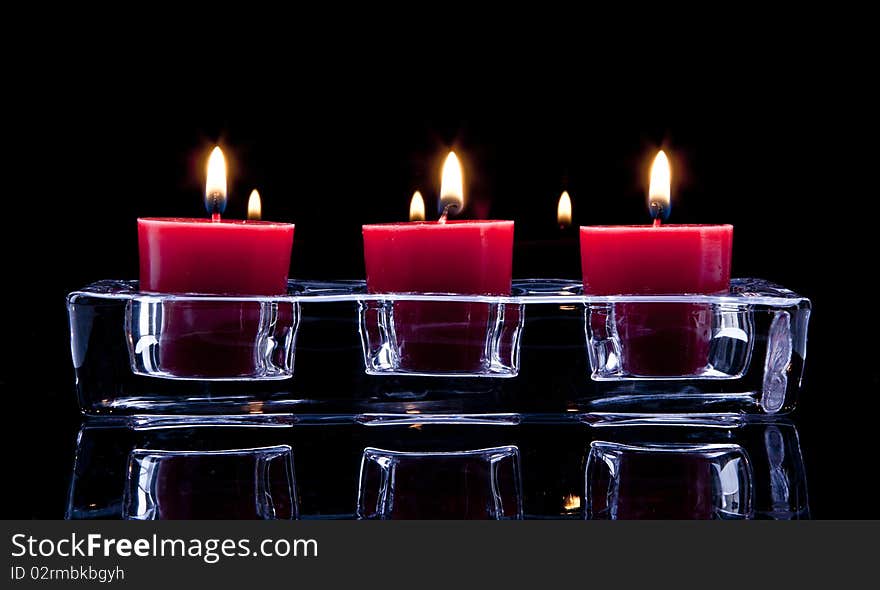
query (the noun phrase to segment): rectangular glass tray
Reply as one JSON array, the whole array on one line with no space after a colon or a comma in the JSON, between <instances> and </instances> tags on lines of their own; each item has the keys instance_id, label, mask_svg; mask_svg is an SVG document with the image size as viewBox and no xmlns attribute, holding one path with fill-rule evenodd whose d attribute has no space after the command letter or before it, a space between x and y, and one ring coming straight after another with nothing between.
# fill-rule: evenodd
<instances>
[{"instance_id":1,"label":"rectangular glass tray","mask_svg":"<svg viewBox=\"0 0 880 590\"><path fill-rule=\"evenodd\" d=\"M744 416L785 414L794 408L804 372L810 300L778 286L755 279L733 279L729 293L714 295L587 296L577 281L536 279L514 281L511 297L434 294L369 294L360 281L316 282L290 281L286 296L258 297L142 293L134 281L101 281L68 295L72 356L80 405L84 414L140 416L148 423L187 415L211 422L306 422L344 415L362 422L408 421L415 415L436 416L435 420L512 421L562 415L583 420L729 420Z\"/></svg>"}]
</instances>

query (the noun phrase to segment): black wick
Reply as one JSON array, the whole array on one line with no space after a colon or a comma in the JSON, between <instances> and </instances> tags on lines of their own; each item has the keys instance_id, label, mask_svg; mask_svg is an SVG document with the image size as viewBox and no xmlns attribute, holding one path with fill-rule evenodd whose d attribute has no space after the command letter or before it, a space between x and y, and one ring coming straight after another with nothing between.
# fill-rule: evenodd
<instances>
[{"instance_id":1,"label":"black wick","mask_svg":"<svg viewBox=\"0 0 880 590\"><path fill-rule=\"evenodd\" d=\"M457 213L460 209L459 205L454 202L450 202L445 205L439 220L440 223L445 223L449 214L453 214Z\"/></svg>"},{"instance_id":2,"label":"black wick","mask_svg":"<svg viewBox=\"0 0 880 590\"><path fill-rule=\"evenodd\" d=\"M206 208L209 214L214 215L222 214L225 210L227 201L223 194L219 191L213 191L207 195L205 200Z\"/></svg>"},{"instance_id":3,"label":"black wick","mask_svg":"<svg viewBox=\"0 0 880 590\"><path fill-rule=\"evenodd\" d=\"M652 200L649 204L649 209L651 217L654 220L666 221L669 216L671 208L669 204L656 200Z\"/></svg>"}]
</instances>

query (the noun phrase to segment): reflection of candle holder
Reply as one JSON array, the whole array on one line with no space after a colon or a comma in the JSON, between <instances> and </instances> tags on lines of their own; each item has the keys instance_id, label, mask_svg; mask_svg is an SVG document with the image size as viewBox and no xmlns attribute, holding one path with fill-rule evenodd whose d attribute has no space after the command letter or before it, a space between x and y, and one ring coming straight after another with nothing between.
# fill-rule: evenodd
<instances>
[{"instance_id":1,"label":"reflection of candle holder","mask_svg":"<svg viewBox=\"0 0 880 590\"><path fill-rule=\"evenodd\" d=\"M753 517L753 470L747 455L741 446L733 444L680 444L628 445L595 440L591 445L586 467L586 517L594 519L743 519Z\"/></svg>"},{"instance_id":2,"label":"reflection of candle holder","mask_svg":"<svg viewBox=\"0 0 880 590\"><path fill-rule=\"evenodd\" d=\"M519 368L519 339L523 321L523 305L492 302L490 297L480 298L464 296L432 296L429 301L414 300L420 296L382 296L382 298L362 300L359 305L360 330L367 374L400 374L454 376L515 377Z\"/></svg>"},{"instance_id":3,"label":"reflection of candle holder","mask_svg":"<svg viewBox=\"0 0 880 590\"><path fill-rule=\"evenodd\" d=\"M809 510L805 466L795 425L784 421L770 423L748 423L737 428L700 427L696 425L604 427L600 429L602 439L592 442L586 463L586 518L749 518L784 520L809 518Z\"/></svg>"},{"instance_id":4,"label":"reflection of candle holder","mask_svg":"<svg viewBox=\"0 0 880 590\"><path fill-rule=\"evenodd\" d=\"M763 428L764 451L761 456L770 475L764 480L760 479L756 480L756 487L760 501L761 517L778 520L787 520L809 518L810 513L809 508L804 463L796 430L792 424L767 424Z\"/></svg>"},{"instance_id":5,"label":"reflection of candle holder","mask_svg":"<svg viewBox=\"0 0 880 590\"><path fill-rule=\"evenodd\" d=\"M176 451L136 449L130 453L122 513L124 518L140 520L249 519L294 519L297 515L291 446L280 445L271 447L214 451Z\"/></svg>"},{"instance_id":6,"label":"reflection of candle holder","mask_svg":"<svg viewBox=\"0 0 880 590\"><path fill-rule=\"evenodd\" d=\"M73 519L121 518L126 487L126 515L135 512L128 498L137 499L135 482L129 477L132 452L136 450L198 454L166 472L166 481L177 480L177 490L197 490L204 511L229 511L252 517L256 513L253 457L229 457L227 462L212 465L203 452L218 449L296 448L296 514L307 519L394 518L421 516L435 518L515 518L520 501L524 518L583 518L590 498L592 511L613 496L607 464L591 463L588 488L585 484L585 463L592 449L594 463L602 458L589 442L599 439L605 457L613 463L615 451L620 454L623 501L655 494L654 511L705 517L715 502L705 492L715 479L700 449L732 449L721 458L746 457L751 485L751 516L760 519L797 519L809 517L806 473L796 428L786 421L747 423L734 428L705 427L690 425L588 427L579 422L545 414L513 423L435 421L437 415L410 415L421 421L373 426L323 417L319 425L289 428L244 428L195 426L187 418L175 425L139 427L138 421L88 421L79 432L65 517ZM270 462L269 474L278 518L292 491L288 492L286 459L279 455ZM651 507L623 503L623 516ZM844 475L840 476L840 486L856 485ZM485 449L481 451L444 453L450 449ZM709 500L695 507L693 501L702 495ZM214 467L213 479L206 481L205 471ZM644 451L634 463L632 448ZM500 457L493 468L488 462L491 455ZM672 456L683 448L690 457ZM391 452L377 451L375 447L399 449ZM238 488L246 503L232 493ZM51 505L42 508L47 513L56 508ZM701 484L689 492L688 484Z\"/></svg>"},{"instance_id":7,"label":"reflection of candle holder","mask_svg":"<svg viewBox=\"0 0 880 590\"><path fill-rule=\"evenodd\" d=\"M455 452L403 452L366 448L362 457L358 499L358 517L366 519L522 519L522 499L519 450L514 445L484 449Z\"/></svg>"}]
</instances>

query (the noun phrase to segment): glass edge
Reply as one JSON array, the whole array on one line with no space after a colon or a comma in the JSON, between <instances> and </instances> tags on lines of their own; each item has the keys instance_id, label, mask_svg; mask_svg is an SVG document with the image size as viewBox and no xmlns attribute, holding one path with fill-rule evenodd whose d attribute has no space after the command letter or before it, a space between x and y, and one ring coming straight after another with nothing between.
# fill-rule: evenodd
<instances>
[{"instance_id":1,"label":"glass edge","mask_svg":"<svg viewBox=\"0 0 880 590\"><path fill-rule=\"evenodd\" d=\"M538 284L554 288L542 293L529 292L507 296L468 295L433 293L404 293L366 294L364 281L324 281L320 282L289 280L287 294L272 296L250 296L195 294L166 294L136 291L137 281L98 281L66 295L68 305L75 304L80 297L113 300L136 300L144 302L185 301L225 301L279 303L329 303L336 302L379 303L399 301L423 301L500 304L594 304L631 303L703 303L723 305L761 305L787 307L800 306L812 307L808 298L773 283L759 279L731 279L732 292L720 295L693 294L645 295L583 295L581 281L553 279L518 279L513 281L513 291L526 291ZM313 285L320 287L313 292L309 292Z\"/></svg>"}]
</instances>

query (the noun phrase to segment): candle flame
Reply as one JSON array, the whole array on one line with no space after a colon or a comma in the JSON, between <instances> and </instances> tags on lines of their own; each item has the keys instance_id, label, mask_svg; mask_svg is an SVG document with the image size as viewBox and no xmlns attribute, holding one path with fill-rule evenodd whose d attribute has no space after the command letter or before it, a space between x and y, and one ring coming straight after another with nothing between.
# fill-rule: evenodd
<instances>
[{"instance_id":1,"label":"candle flame","mask_svg":"<svg viewBox=\"0 0 880 590\"><path fill-rule=\"evenodd\" d=\"M218 214L223 212L226 206L227 194L226 162L222 151L218 145L212 151L208 160L206 185L205 194L205 202L208 212L212 214Z\"/></svg>"},{"instance_id":2,"label":"candle flame","mask_svg":"<svg viewBox=\"0 0 880 590\"><path fill-rule=\"evenodd\" d=\"M440 205L442 212L447 210L451 213L457 212L463 209L464 204L463 185L463 174L461 165L455 153L451 150L443 165L440 196Z\"/></svg>"},{"instance_id":3,"label":"candle flame","mask_svg":"<svg viewBox=\"0 0 880 590\"><path fill-rule=\"evenodd\" d=\"M409 221L423 221L426 219L425 210L425 205L424 200L420 192L416 189L411 199L409 215Z\"/></svg>"},{"instance_id":4,"label":"candle flame","mask_svg":"<svg viewBox=\"0 0 880 590\"><path fill-rule=\"evenodd\" d=\"M569 494L563 497L563 508L566 510L575 510L581 508L581 498L577 495Z\"/></svg>"},{"instance_id":5,"label":"candle flame","mask_svg":"<svg viewBox=\"0 0 880 590\"><path fill-rule=\"evenodd\" d=\"M563 191L558 201L557 214L557 220L560 227L565 228L571 224L572 220L572 204L570 196L567 191Z\"/></svg>"},{"instance_id":6,"label":"candle flame","mask_svg":"<svg viewBox=\"0 0 880 590\"><path fill-rule=\"evenodd\" d=\"M671 170L668 158L662 149L657 154L652 164L651 168L649 190L648 194L651 216L656 219L668 217L670 208L671 176Z\"/></svg>"},{"instance_id":7,"label":"candle flame","mask_svg":"<svg viewBox=\"0 0 880 590\"><path fill-rule=\"evenodd\" d=\"M249 197L247 211L247 216L248 220L261 220L261 198L257 189L253 189Z\"/></svg>"}]
</instances>

